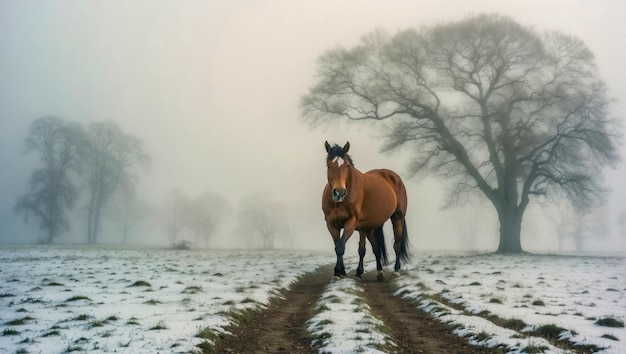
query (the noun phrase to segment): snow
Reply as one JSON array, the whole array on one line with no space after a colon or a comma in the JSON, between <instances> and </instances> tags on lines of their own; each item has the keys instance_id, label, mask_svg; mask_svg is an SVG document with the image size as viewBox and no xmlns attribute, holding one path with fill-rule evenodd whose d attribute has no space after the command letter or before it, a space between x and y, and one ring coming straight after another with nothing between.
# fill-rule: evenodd
<instances>
[{"instance_id":1,"label":"snow","mask_svg":"<svg viewBox=\"0 0 626 354\"><path fill-rule=\"evenodd\" d=\"M224 332L235 311L261 308L303 274L324 265L333 264L335 257L332 251L271 251L205 250L191 251L120 249L112 247L60 246L1 246L0 255L0 352L58 353L78 350L101 353L197 352L197 345L210 339L196 337L201 331ZM455 333L478 345L490 347L505 347L510 353L524 353L530 348L543 348L545 353L564 353L559 344L551 344L533 332L542 325L556 325L567 330L559 334L561 340L603 348L602 353L625 353L625 328L602 327L594 323L599 319L613 318L623 322L626 316L625 258L522 255L465 255L427 253L417 254L413 263L403 266L402 275L392 280L396 295L408 298L441 321L455 324ZM308 329L321 347L320 352L345 353L359 352L382 353L395 347L382 322L372 315L368 304L362 299L363 287L361 282L348 277L330 282L316 304L314 317L307 322ZM515 319L523 321L525 327L515 330L503 327L493 316L503 321ZM356 259L350 258L345 260L350 273L356 265ZM366 259L366 271L373 270L373 259Z\"/></svg>"},{"instance_id":2,"label":"snow","mask_svg":"<svg viewBox=\"0 0 626 354\"><path fill-rule=\"evenodd\" d=\"M0 247L0 331L0 352L60 353L72 350L82 350L98 353L121 353L188 352L197 350L197 345L207 340L195 336L203 330L223 331L229 322L229 312L261 307L278 294L278 290L287 287L301 275L324 265L330 264L335 257L326 252L291 251L287 252L219 250L205 251L137 250L78 247ZM147 282L149 286L131 286L137 282Z\"/></svg>"},{"instance_id":3,"label":"snow","mask_svg":"<svg viewBox=\"0 0 626 354\"><path fill-rule=\"evenodd\" d=\"M614 318L624 322L626 314L625 258L615 257L551 256L547 255L481 255L467 256L436 254L420 255L416 263L406 267L406 275L396 280L397 294L417 300L420 307L438 316L441 321L460 324L459 335L474 335L483 331L490 334L490 339L480 345L505 344L511 352L520 352L531 343L536 346L544 346L550 348L544 352L562 352L541 339L530 333L543 325L555 325L568 330L560 334L560 338L579 345L594 345L603 349L604 353L626 353L626 331L622 328L603 327L594 323L599 319ZM501 327L486 319L490 315L504 320L521 319L527 326L518 332ZM437 297L454 306L465 311L456 310L437 301ZM602 336L612 335L617 341Z\"/></svg>"},{"instance_id":4,"label":"snow","mask_svg":"<svg viewBox=\"0 0 626 354\"><path fill-rule=\"evenodd\" d=\"M316 344L321 346L320 352L325 352L337 354L361 352L374 353L386 353L382 349L396 347L390 337L381 330L384 326L383 322L375 318L371 313L371 308L363 299L363 288L355 279L345 278L338 281L331 282L327 287L317 303L315 309L316 315L307 323L309 332L315 338L320 338Z\"/></svg>"}]
</instances>

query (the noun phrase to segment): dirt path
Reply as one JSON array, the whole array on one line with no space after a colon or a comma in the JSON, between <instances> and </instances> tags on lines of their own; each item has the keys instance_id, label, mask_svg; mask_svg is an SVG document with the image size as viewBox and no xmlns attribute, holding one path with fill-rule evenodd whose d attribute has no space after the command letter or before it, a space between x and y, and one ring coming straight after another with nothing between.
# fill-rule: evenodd
<instances>
[{"instance_id":1,"label":"dirt path","mask_svg":"<svg viewBox=\"0 0 626 354\"><path fill-rule=\"evenodd\" d=\"M448 327L417 307L408 300L394 296L388 280L389 273L386 274L386 280L382 282L376 281L376 273L366 273L363 278L364 294L375 316L384 322L391 332L391 336L398 347L398 353L498 353L497 349L488 349L471 345L451 331Z\"/></svg>"},{"instance_id":2,"label":"dirt path","mask_svg":"<svg viewBox=\"0 0 626 354\"><path fill-rule=\"evenodd\" d=\"M205 353L317 353L317 349L312 347L306 332L306 322L312 315L313 306L330 280L332 272L331 267L325 267L317 271L306 274L285 293L285 299L278 301L232 330L232 335L218 339L214 348L204 350ZM376 316L390 329L393 340L399 347L398 353L495 353L491 350L472 346L454 334L446 327L406 300L393 296L388 281L378 283L373 272L364 275L363 284L367 300Z\"/></svg>"},{"instance_id":3,"label":"dirt path","mask_svg":"<svg viewBox=\"0 0 626 354\"><path fill-rule=\"evenodd\" d=\"M328 266L302 276L299 281L292 285L290 290L284 293L285 298L272 304L260 313L244 323L234 330L232 335L220 339L212 350L205 350L206 353L318 353L307 338L306 321L311 317L313 307L331 278L332 272L332 267Z\"/></svg>"}]
</instances>

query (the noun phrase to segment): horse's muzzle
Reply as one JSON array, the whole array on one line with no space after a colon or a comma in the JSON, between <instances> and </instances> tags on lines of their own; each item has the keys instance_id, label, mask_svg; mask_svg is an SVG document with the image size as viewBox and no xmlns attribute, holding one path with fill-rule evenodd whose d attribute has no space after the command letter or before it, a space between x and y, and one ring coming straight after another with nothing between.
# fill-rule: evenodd
<instances>
[{"instance_id":1,"label":"horse's muzzle","mask_svg":"<svg viewBox=\"0 0 626 354\"><path fill-rule=\"evenodd\" d=\"M333 189L332 192L332 197L334 202L342 202L344 199L347 193L347 189L337 190L339 189Z\"/></svg>"}]
</instances>

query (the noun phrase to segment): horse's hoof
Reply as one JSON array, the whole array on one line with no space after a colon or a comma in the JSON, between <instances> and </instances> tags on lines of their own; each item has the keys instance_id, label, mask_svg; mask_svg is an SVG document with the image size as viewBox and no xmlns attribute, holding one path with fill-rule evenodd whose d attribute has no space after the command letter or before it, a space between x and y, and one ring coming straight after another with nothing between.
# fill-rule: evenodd
<instances>
[{"instance_id":1,"label":"horse's hoof","mask_svg":"<svg viewBox=\"0 0 626 354\"><path fill-rule=\"evenodd\" d=\"M398 271L394 271L393 273L392 271L392 276L394 277L398 277L402 274Z\"/></svg>"},{"instance_id":2,"label":"horse's hoof","mask_svg":"<svg viewBox=\"0 0 626 354\"><path fill-rule=\"evenodd\" d=\"M354 278L360 280L362 280L362 275L360 274L355 274Z\"/></svg>"},{"instance_id":3,"label":"horse's hoof","mask_svg":"<svg viewBox=\"0 0 626 354\"><path fill-rule=\"evenodd\" d=\"M384 273L381 272L377 274L377 280L380 282L384 281Z\"/></svg>"},{"instance_id":4,"label":"horse's hoof","mask_svg":"<svg viewBox=\"0 0 626 354\"><path fill-rule=\"evenodd\" d=\"M340 281L341 279L342 278L338 275L334 275L332 279L332 281L337 282L335 281Z\"/></svg>"}]
</instances>

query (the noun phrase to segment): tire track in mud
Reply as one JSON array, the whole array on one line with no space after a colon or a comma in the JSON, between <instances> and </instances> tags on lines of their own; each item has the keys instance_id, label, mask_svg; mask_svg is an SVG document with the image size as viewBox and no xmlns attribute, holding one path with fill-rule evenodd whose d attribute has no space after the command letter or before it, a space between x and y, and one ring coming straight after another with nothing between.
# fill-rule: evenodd
<instances>
[{"instance_id":1,"label":"tire track in mud","mask_svg":"<svg viewBox=\"0 0 626 354\"><path fill-rule=\"evenodd\" d=\"M316 349L311 345L307 332L306 321L312 317L313 308L330 280L332 272L332 267L330 265L305 274L287 290L283 294L283 298L272 302L267 308L254 315L250 318L242 321L236 328L231 328L231 334L217 339L213 347L204 349L203 353L317 353Z\"/></svg>"},{"instance_id":2,"label":"tire track in mud","mask_svg":"<svg viewBox=\"0 0 626 354\"><path fill-rule=\"evenodd\" d=\"M287 290L283 294L283 298L272 302L268 307L239 322L237 326L229 328L230 335L218 336L213 346L203 348L203 353L317 353L318 349L311 345L311 339L307 332L307 321L312 317L314 308L325 288L331 280L332 266L327 266L304 275ZM494 349L473 346L463 339L452 333L450 329L407 300L394 295L388 277L382 282L376 281L376 273L364 274L363 281L358 284L363 287L365 299L370 306L374 316L383 321L397 347L396 353L494 353Z\"/></svg>"},{"instance_id":3,"label":"tire track in mud","mask_svg":"<svg viewBox=\"0 0 626 354\"><path fill-rule=\"evenodd\" d=\"M362 283L366 300L370 306L374 315L385 323L396 346L399 353L407 354L422 353L499 353L497 348L487 348L470 345L467 341L453 333L451 329L434 318L429 314L419 308L409 300L394 295L389 279L390 275L386 275L385 280L381 282L377 281L375 271L364 275Z\"/></svg>"}]
</instances>

